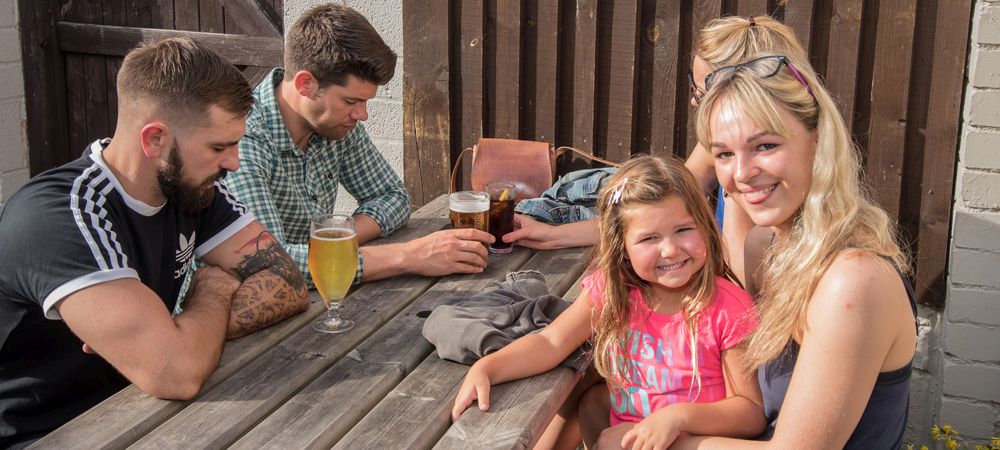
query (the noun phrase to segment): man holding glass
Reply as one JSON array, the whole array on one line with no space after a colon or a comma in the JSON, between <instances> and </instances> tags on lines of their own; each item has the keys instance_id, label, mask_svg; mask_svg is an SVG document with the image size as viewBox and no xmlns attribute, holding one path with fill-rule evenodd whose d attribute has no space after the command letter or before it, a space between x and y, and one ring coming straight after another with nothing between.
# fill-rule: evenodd
<instances>
[{"instance_id":1,"label":"man holding glass","mask_svg":"<svg viewBox=\"0 0 1000 450\"><path fill-rule=\"evenodd\" d=\"M397 57L361 13L345 6L327 3L305 12L285 34L285 67L273 70L254 90L255 103L248 119L246 136L240 143L241 168L226 183L281 243L306 275L310 218L334 211L338 186L342 185L360 204L353 214L359 244L390 234L408 221L411 201L401 180L374 146L361 123L368 118L367 101L375 96L378 85L385 85L393 76ZM471 229L440 231L406 243L361 247L354 283L410 273L432 276L481 272L487 263L486 245L494 239L487 232Z\"/></svg>"},{"instance_id":2,"label":"man holding glass","mask_svg":"<svg viewBox=\"0 0 1000 450\"><path fill-rule=\"evenodd\" d=\"M307 309L307 289L298 269L276 241L218 181L239 166L237 143L243 135L246 115L252 101L250 88L237 69L207 48L183 37L143 46L126 55L117 78L118 118L113 138L93 141L78 160L38 175L12 196L0 218L0 324L0 446L17 448L29 444L132 382L149 395L169 399L191 399L218 364L225 339L244 335ZM196 271L181 314L171 314L194 255L209 265Z\"/></svg>"}]
</instances>

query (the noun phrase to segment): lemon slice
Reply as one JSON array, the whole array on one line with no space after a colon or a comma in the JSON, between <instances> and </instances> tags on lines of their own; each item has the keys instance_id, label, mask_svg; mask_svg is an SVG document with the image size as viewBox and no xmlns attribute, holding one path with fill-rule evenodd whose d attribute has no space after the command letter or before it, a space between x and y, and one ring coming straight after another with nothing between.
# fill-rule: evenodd
<instances>
[{"instance_id":1,"label":"lemon slice","mask_svg":"<svg viewBox=\"0 0 1000 450\"><path fill-rule=\"evenodd\" d=\"M507 198L509 191L509 189L505 187L499 198L499 201L505 201Z\"/></svg>"}]
</instances>

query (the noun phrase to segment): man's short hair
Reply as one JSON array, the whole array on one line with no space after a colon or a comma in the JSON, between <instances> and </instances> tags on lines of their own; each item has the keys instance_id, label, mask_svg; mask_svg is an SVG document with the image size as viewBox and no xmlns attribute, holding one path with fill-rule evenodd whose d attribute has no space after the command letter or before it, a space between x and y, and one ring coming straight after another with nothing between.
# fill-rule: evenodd
<instances>
[{"instance_id":1,"label":"man's short hair","mask_svg":"<svg viewBox=\"0 0 1000 450\"><path fill-rule=\"evenodd\" d=\"M190 39L181 37L165 39L154 43L145 43L129 52L125 57L117 78L117 88L120 107L119 114L128 113L130 108L140 105L156 105L157 111L170 121L180 126L196 123L203 119L213 104L234 115L245 116L253 104L252 92L247 81L236 67L205 46Z\"/></svg>"},{"instance_id":2,"label":"man's short hair","mask_svg":"<svg viewBox=\"0 0 1000 450\"><path fill-rule=\"evenodd\" d=\"M310 72L322 88L331 84L346 86L348 75L353 75L364 81L380 85L386 84L393 78L397 56L387 45L365 17L352 8L336 4L326 4L312 8L301 16L285 34L285 79L290 79L299 71L304 70Z\"/></svg>"}]
</instances>

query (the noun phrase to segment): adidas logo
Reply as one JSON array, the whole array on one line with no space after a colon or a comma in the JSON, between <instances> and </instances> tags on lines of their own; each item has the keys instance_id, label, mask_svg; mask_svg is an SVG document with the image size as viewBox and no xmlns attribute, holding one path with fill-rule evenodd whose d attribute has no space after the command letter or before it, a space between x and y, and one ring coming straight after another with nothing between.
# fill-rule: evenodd
<instances>
[{"instance_id":1,"label":"adidas logo","mask_svg":"<svg viewBox=\"0 0 1000 450\"><path fill-rule=\"evenodd\" d=\"M179 235L179 246L175 256L176 263L179 263L179 269L175 271L175 279L182 277L187 273L190 267L189 263L192 257L196 240L196 232L193 230L189 239L182 234Z\"/></svg>"}]
</instances>

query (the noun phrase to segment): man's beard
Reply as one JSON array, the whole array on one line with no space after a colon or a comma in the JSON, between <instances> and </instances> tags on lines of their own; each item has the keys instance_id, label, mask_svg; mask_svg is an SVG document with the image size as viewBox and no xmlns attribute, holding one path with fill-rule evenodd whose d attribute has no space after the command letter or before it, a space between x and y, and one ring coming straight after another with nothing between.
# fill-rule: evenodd
<instances>
[{"instance_id":1,"label":"man's beard","mask_svg":"<svg viewBox=\"0 0 1000 450\"><path fill-rule=\"evenodd\" d=\"M169 203L173 203L181 212L188 214L195 214L205 210L210 206L215 196L214 181L225 177L227 170L221 169L215 177L205 180L203 184L191 186L183 181L183 163L179 155L179 146L175 143L170 154L167 167L159 169L157 173L157 180L161 191Z\"/></svg>"}]
</instances>

